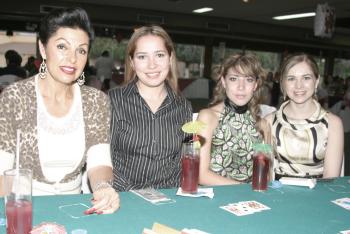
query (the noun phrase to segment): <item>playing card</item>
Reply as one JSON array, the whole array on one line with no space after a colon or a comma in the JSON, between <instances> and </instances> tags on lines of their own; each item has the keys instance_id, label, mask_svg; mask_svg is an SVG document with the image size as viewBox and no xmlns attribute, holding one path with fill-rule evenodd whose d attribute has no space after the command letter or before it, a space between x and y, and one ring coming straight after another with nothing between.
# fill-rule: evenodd
<instances>
[{"instance_id":1,"label":"playing card","mask_svg":"<svg viewBox=\"0 0 350 234\"><path fill-rule=\"evenodd\" d=\"M332 202L348 210L350 210L350 198L346 197L347 198L343 198L337 199L333 201Z\"/></svg>"},{"instance_id":2,"label":"playing card","mask_svg":"<svg viewBox=\"0 0 350 234\"><path fill-rule=\"evenodd\" d=\"M244 201L239 203L243 205L242 206L246 207L246 209L250 209L254 212L259 212L265 210L272 209L267 206L259 202L255 201Z\"/></svg>"},{"instance_id":3,"label":"playing card","mask_svg":"<svg viewBox=\"0 0 350 234\"><path fill-rule=\"evenodd\" d=\"M219 207L227 211L236 215L237 216L242 216L252 214L254 213L251 209L244 207L238 203L234 203L223 206Z\"/></svg>"},{"instance_id":4,"label":"playing card","mask_svg":"<svg viewBox=\"0 0 350 234\"><path fill-rule=\"evenodd\" d=\"M219 207L234 214L238 216L248 215L251 214L265 210L272 209L267 206L259 202L255 201L240 201L242 202L228 204L228 205L223 206Z\"/></svg>"},{"instance_id":5,"label":"playing card","mask_svg":"<svg viewBox=\"0 0 350 234\"><path fill-rule=\"evenodd\" d=\"M162 203L166 202L170 202L173 201L169 198L163 193L153 188L144 188L146 189L132 190L131 191L131 192L154 204Z\"/></svg>"}]
</instances>

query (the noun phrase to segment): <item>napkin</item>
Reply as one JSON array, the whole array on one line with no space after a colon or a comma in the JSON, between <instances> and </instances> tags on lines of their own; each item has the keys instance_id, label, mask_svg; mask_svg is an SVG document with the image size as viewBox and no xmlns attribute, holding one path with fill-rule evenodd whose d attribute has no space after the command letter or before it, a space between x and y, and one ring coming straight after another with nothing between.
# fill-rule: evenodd
<instances>
[{"instance_id":1,"label":"napkin","mask_svg":"<svg viewBox=\"0 0 350 234\"><path fill-rule=\"evenodd\" d=\"M209 197L211 200L214 196L213 188L198 188L197 193L186 193L182 192L181 186L177 191L176 195L182 196L193 197L204 197L202 196Z\"/></svg>"}]
</instances>

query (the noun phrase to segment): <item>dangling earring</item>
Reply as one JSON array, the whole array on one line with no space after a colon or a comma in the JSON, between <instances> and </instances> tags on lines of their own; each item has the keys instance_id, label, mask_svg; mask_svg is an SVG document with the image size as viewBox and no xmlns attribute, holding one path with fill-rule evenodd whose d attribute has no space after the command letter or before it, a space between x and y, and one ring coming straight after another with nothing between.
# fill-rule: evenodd
<instances>
[{"instance_id":1,"label":"dangling earring","mask_svg":"<svg viewBox=\"0 0 350 234\"><path fill-rule=\"evenodd\" d=\"M46 65L46 61L44 58L42 62L40 65L39 72L39 76L41 79L45 79L46 77L47 66Z\"/></svg>"},{"instance_id":2,"label":"dangling earring","mask_svg":"<svg viewBox=\"0 0 350 234\"><path fill-rule=\"evenodd\" d=\"M314 96L313 94L314 99L318 100L317 99L317 86L315 89Z\"/></svg>"},{"instance_id":3,"label":"dangling earring","mask_svg":"<svg viewBox=\"0 0 350 234\"><path fill-rule=\"evenodd\" d=\"M78 85L82 86L85 82L85 78L84 71L79 78L77 80Z\"/></svg>"}]
</instances>

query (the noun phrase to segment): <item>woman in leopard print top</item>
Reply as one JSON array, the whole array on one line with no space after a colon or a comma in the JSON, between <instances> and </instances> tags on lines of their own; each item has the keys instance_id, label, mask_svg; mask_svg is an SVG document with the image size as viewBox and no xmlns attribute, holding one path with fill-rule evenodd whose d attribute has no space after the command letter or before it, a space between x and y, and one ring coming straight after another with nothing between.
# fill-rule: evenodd
<instances>
[{"instance_id":1,"label":"woman in leopard print top","mask_svg":"<svg viewBox=\"0 0 350 234\"><path fill-rule=\"evenodd\" d=\"M111 213L117 210L119 206L119 195L112 187L109 181L113 179L110 152L110 138L109 134L110 114L110 106L107 96L100 91L82 85L84 81L83 69L87 61L88 52L93 38L93 34L88 16L84 10L80 8L57 9L45 16L41 24L39 36L39 48L43 61L38 75L16 83L6 88L0 96L0 178L4 171L15 167L16 132L20 129L20 150L19 168L28 168L33 170L33 195L68 194L75 194L81 192L82 170L85 164L93 192L93 207L87 212L106 213ZM2 188L0 183L0 196Z\"/></svg>"}]
</instances>

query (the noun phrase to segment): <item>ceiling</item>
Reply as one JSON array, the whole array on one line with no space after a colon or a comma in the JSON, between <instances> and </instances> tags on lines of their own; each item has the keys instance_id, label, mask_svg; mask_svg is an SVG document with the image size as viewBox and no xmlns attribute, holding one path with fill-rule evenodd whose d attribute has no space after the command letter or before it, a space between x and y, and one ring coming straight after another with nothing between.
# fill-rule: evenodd
<instances>
[{"instance_id":1,"label":"ceiling","mask_svg":"<svg viewBox=\"0 0 350 234\"><path fill-rule=\"evenodd\" d=\"M313 28L314 22L314 17L299 19L279 21L273 20L272 17L280 15L315 11L317 4L324 3L327 1L323 0L251 0L247 3L243 2L243 0L97 0L67 0L76 3L81 3L96 4L106 6L118 6L165 12L187 14L192 14L193 16L192 10L203 7L210 7L214 8L214 11L201 14L201 15L226 18L263 23L304 28ZM350 30L350 0L327 0L328 4L335 8L336 16L336 30Z\"/></svg>"},{"instance_id":2,"label":"ceiling","mask_svg":"<svg viewBox=\"0 0 350 234\"><path fill-rule=\"evenodd\" d=\"M225 42L228 47L237 48L254 48L258 50L280 51L288 47L293 47L297 50L307 48L317 51L321 49L326 53L335 50L338 56L350 56L350 0L328 0L328 4L335 9L336 20L335 25L335 32L330 37L315 35L314 30L314 17L280 21L273 20L272 17L282 15L309 12L314 12L318 4L324 4L326 0L250 0L246 3L242 0L32 0L28 1L16 0L7 0L0 9L0 30L26 31L35 32L38 28L40 19L46 13L55 8L71 6L80 6L87 10L95 29L96 35L100 36L117 38L128 38L132 32L134 28L146 24L160 24L170 33L173 39L179 43L195 43L203 45L217 45L221 42ZM202 7L213 7L213 11L201 14L192 13L193 10Z\"/></svg>"}]
</instances>

